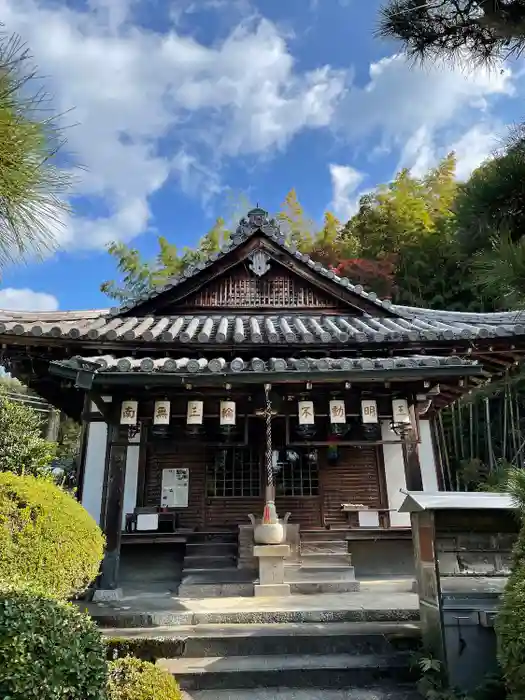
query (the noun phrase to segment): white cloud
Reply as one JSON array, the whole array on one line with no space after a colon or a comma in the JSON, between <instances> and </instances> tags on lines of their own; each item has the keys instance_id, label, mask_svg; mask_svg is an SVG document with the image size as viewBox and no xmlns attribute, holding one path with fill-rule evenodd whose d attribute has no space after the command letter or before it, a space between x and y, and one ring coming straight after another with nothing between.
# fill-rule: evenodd
<instances>
[{"instance_id":1,"label":"white cloud","mask_svg":"<svg viewBox=\"0 0 525 700\"><path fill-rule=\"evenodd\" d=\"M345 222L357 211L360 193L357 193L357 189L364 179L364 175L352 167L330 163L329 168L332 184L332 198L331 207L335 214L341 221Z\"/></svg>"},{"instance_id":2,"label":"white cloud","mask_svg":"<svg viewBox=\"0 0 525 700\"><path fill-rule=\"evenodd\" d=\"M441 139L441 144L435 135L427 128L421 127L408 139L401 152L398 168L407 167L415 177L421 177L451 151L455 152L457 160L456 174L458 179L462 181L466 180L472 172L476 168L493 153L504 129L501 125L478 123L469 128L454 139Z\"/></svg>"},{"instance_id":3,"label":"white cloud","mask_svg":"<svg viewBox=\"0 0 525 700\"><path fill-rule=\"evenodd\" d=\"M450 150L455 151L458 163L457 170L457 176L459 180L466 180L475 168L493 154L498 144L501 140L504 130L502 126L497 126L491 127L480 124L472 127L467 131L457 140L451 144Z\"/></svg>"},{"instance_id":4,"label":"white cloud","mask_svg":"<svg viewBox=\"0 0 525 700\"><path fill-rule=\"evenodd\" d=\"M59 303L56 297L50 294L42 292L37 292L27 288L18 289L12 288L0 289L0 308L4 310L19 311L54 311L58 309Z\"/></svg>"},{"instance_id":5,"label":"white cloud","mask_svg":"<svg viewBox=\"0 0 525 700\"><path fill-rule=\"evenodd\" d=\"M183 187L212 197L219 189L221 159L244 154L267 154L283 147L299 130L327 126L345 86L345 74L325 66L305 73L298 70L283 38L274 24L261 18L239 25L220 43L208 46L171 28L161 35L132 24L134 6L147 7L145 0L89 0L89 13L41 0L0 0L0 11L7 30L19 32L30 48L51 92L56 96L57 110L75 110L64 118L79 125L68 130L68 146L87 171L81 173L77 194L94 197L103 205L99 216L70 218L61 241L68 248L97 248L114 239L128 241L150 227L150 198L173 177ZM203 171L215 171L215 178L202 178Z\"/></svg>"},{"instance_id":6,"label":"white cloud","mask_svg":"<svg viewBox=\"0 0 525 700\"><path fill-rule=\"evenodd\" d=\"M339 114L339 125L351 138L358 138L365 134L374 134L386 141L395 144L403 141L422 127L435 131L450 123L454 119L461 119L467 110L473 110L477 115L488 110L491 97L514 94L513 74L509 68L499 65L495 69L481 68L453 67L438 64L431 67L422 67L408 62L404 57L397 55L382 59L370 65L368 82L362 87L354 87L348 91L343 107Z\"/></svg>"},{"instance_id":7,"label":"white cloud","mask_svg":"<svg viewBox=\"0 0 525 700\"><path fill-rule=\"evenodd\" d=\"M163 33L151 31L133 23L136 8L148 9L148 0L87 0L89 12L44 0L0 0L0 13L8 31L18 31L32 51L60 111L75 109L64 117L66 124L79 123L67 131L70 149L87 169L81 173L76 194L92 198L91 214L70 217L60 239L67 249L96 249L115 239L127 241L152 228L151 198L171 180L184 191L206 202L223 193L222 170L226 159L268 157L285 148L293 137L304 130L331 127L366 153L402 152L401 161L418 170L457 143L461 172L466 173L488 145L492 99L514 93L514 77L509 70L422 68L408 64L401 56L391 56L371 64L365 85L349 85L352 67L340 71L324 64L307 71L298 68L282 30L255 13L248 0L235 0L232 17L248 16L213 44L202 43L181 29L193 15L207 9L222 17L226 0L186 0L173 4L177 11ZM357 198L344 180L344 171L331 171L336 206L346 213L356 205ZM474 131L476 123L488 124Z\"/></svg>"},{"instance_id":8,"label":"white cloud","mask_svg":"<svg viewBox=\"0 0 525 700\"><path fill-rule=\"evenodd\" d=\"M360 144L365 137L377 139L372 154L383 154L393 151L400 153L398 167L408 167L416 174L423 173L449 151L458 150L458 177L464 177L490 153L493 136L497 130L493 123L491 109L493 101L501 97L512 97L515 93L515 77L510 68L502 64L493 68L443 65L439 64L423 67L408 62L403 56L395 55L380 60L370 65L368 82L362 87L354 86L348 91L337 117L337 129L351 140Z\"/></svg>"}]
</instances>

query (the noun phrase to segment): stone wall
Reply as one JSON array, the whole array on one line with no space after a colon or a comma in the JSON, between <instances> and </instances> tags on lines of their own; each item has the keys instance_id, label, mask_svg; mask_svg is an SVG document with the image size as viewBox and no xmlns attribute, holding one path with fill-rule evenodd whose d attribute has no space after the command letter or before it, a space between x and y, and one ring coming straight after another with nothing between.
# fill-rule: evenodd
<instances>
[{"instance_id":1,"label":"stone wall","mask_svg":"<svg viewBox=\"0 0 525 700\"><path fill-rule=\"evenodd\" d=\"M238 546L238 568L258 571L258 560L253 554L253 526L250 524L246 525L239 525ZM300 524L286 524L286 538L285 543L290 546L290 556L284 560L288 563L300 562Z\"/></svg>"},{"instance_id":2,"label":"stone wall","mask_svg":"<svg viewBox=\"0 0 525 700\"><path fill-rule=\"evenodd\" d=\"M506 576L510 574L511 552L516 537L515 533L463 533L437 532L436 537L436 544L439 574L451 576L458 575L499 576Z\"/></svg>"}]
</instances>

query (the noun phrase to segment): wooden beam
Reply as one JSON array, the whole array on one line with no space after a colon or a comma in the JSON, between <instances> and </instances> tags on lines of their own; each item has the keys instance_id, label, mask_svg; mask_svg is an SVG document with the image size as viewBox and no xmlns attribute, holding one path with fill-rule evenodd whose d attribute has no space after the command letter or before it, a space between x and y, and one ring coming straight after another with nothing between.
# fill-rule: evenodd
<instances>
[{"instance_id":1,"label":"wooden beam","mask_svg":"<svg viewBox=\"0 0 525 700\"><path fill-rule=\"evenodd\" d=\"M106 538L106 546L99 586L103 589L113 590L118 588L118 581L120 558L125 478L126 468L127 446L112 443L118 439L119 426L111 425L108 430L109 448L109 470L107 484L107 494L104 518L104 531Z\"/></svg>"}]
</instances>

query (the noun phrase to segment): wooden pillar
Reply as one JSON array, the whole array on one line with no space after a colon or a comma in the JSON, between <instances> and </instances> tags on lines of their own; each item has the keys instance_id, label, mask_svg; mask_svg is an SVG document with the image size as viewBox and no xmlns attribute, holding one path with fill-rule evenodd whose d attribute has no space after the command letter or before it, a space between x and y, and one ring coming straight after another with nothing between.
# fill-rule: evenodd
<instances>
[{"instance_id":1,"label":"wooden pillar","mask_svg":"<svg viewBox=\"0 0 525 700\"><path fill-rule=\"evenodd\" d=\"M102 569L99 588L112 590L118 588L118 579L120 556L126 465L127 451L127 444L122 441L118 442L120 427L116 425L110 425L108 432L106 495L103 522L103 528L106 538L106 549Z\"/></svg>"}]
</instances>

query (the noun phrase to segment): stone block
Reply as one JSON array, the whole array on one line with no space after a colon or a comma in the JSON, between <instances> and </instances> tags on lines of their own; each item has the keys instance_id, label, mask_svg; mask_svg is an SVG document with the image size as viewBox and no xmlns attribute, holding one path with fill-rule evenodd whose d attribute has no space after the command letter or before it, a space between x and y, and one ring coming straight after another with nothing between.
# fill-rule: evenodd
<instances>
[{"instance_id":1,"label":"stone block","mask_svg":"<svg viewBox=\"0 0 525 700\"><path fill-rule=\"evenodd\" d=\"M456 574L460 573L460 567L458 561L457 555L452 552L440 552L438 555L438 569L441 574Z\"/></svg>"},{"instance_id":2,"label":"stone block","mask_svg":"<svg viewBox=\"0 0 525 700\"><path fill-rule=\"evenodd\" d=\"M114 589L95 589L92 600L94 603L101 602L117 601L122 600L123 594L121 587Z\"/></svg>"},{"instance_id":3,"label":"stone block","mask_svg":"<svg viewBox=\"0 0 525 700\"><path fill-rule=\"evenodd\" d=\"M472 551L477 551L492 550L494 546L493 538L491 534L479 533L462 533L457 537L458 545L458 550L471 552Z\"/></svg>"},{"instance_id":4,"label":"stone block","mask_svg":"<svg viewBox=\"0 0 525 700\"><path fill-rule=\"evenodd\" d=\"M460 570L463 574L467 573L480 574L488 574L488 575L496 573L497 569L494 553L466 552L462 552L458 557L458 561Z\"/></svg>"},{"instance_id":5,"label":"stone block","mask_svg":"<svg viewBox=\"0 0 525 700\"><path fill-rule=\"evenodd\" d=\"M272 584L254 584L254 597L272 597L289 596L291 593L290 589L290 585L285 583L276 583Z\"/></svg>"},{"instance_id":6,"label":"stone block","mask_svg":"<svg viewBox=\"0 0 525 700\"><path fill-rule=\"evenodd\" d=\"M259 558L263 557L267 557L271 558L276 557L286 558L290 553L290 549L289 545L285 544L278 544L274 545L256 545L253 549L255 557Z\"/></svg>"}]
</instances>

